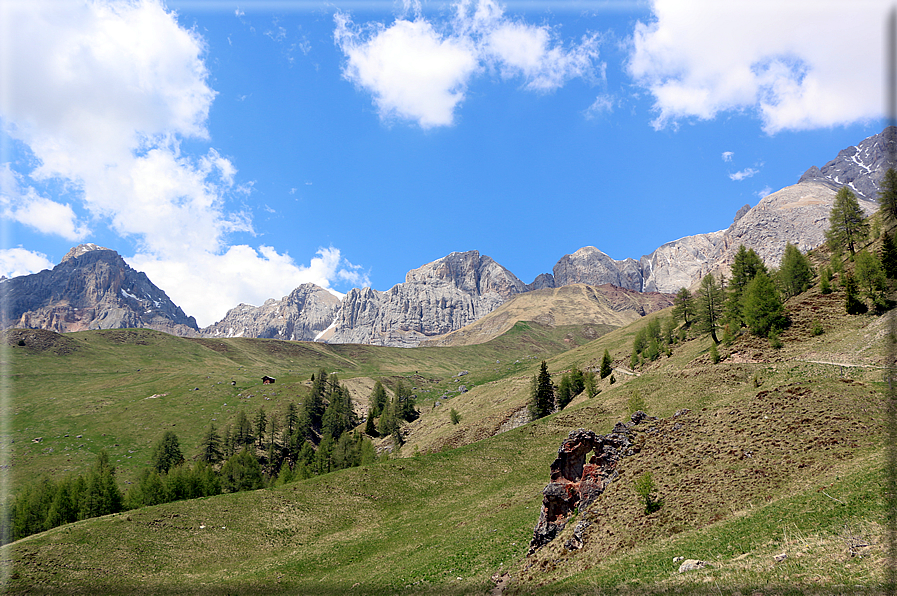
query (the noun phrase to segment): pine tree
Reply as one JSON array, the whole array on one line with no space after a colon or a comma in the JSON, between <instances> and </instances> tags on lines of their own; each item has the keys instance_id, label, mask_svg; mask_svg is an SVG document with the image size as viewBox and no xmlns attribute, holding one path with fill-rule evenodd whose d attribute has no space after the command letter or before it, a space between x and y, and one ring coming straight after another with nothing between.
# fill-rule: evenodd
<instances>
[{"instance_id":1,"label":"pine tree","mask_svg":"<svg viewBox=\"0 0 897 596\"><path fill-rule=\"evenodd\" d=\"M267 424L267 418L264 407L260 407L257 411L254 419L257 447L263 450L264 446L264 439L266 434Z\"/></svg>"},{"instance_id":2,"label":"pine tree","mask_svg":"<svg viewBox=\"0 0 897 596\"><path fill-rule=\"evenodd\" d=\"M222 458L221 443L221 439L214 425L211 424L201 440L199 458L203 461L212 464L219 462Z\"/></svg>"},{"instance_id":3,"label":"pine tree","mask_svg":"<svg viewBox=\"0 0 897 596\"><path fill-rule=\"evenodd\" d=\"M812 266L808 258L795 246L789 243L786 246L780 268L778 272L778 277L786 297L794 296L805 291L810 287L814 274Z\"/></svg>"},{"instance_id":4,"label":"pine tree","mask_svg":"<svg viewBox=\"0 0 897 596\"><path fill-rule=\"evenodd\" d=\"M694 300L690 291L683 286L677 293L674 299L673 317L677 320L682 320L684 325L688 326L690 322L690 318L694 316L695 312Z\"/></svg>"},{"instance_id":5,"label":"pine tree","mask_svg":"<svg viewBox=\"0 0 897 596\"><path fill-rule=\"evenodd\" d=\"M609 376L613 372L612 361L611 357L608 350L606 349L603 356L601 365L600 370L600 378L603 379Z\"/></svg>"},{"instance_id":6,"label":"pine tree","mask_svg":"<svg viewBox=\"0 0 897 596\"><path fill-rule=\"evenodd\" d=\"M897 245L896 238L886 230L882 237L882 246L880 252L880 258L883 270L887 278L892 279L897 279Z\"/></svg>"},{"instance_id":7,"label":"pine tree","mask_svg":"<svg viewBox=\"0 0 897 596\"><path fill-rule=\"evenodd\" d=\"M839 251L846 246L851 254L855 254L855 245L867 237L869 226L865 220L865 216L854 193L846 186L842 186L835 197L832 209L829 216L830 227L826 234L827 241L832 251Z\"/></svg>"},{"instance_id":8,"label":"pine tree","mask_svg":"<svg viewBox=\"0 0 897 596\"><path fill-rule=\"evenodd\" d=\"M881 263L877 257L864 249L856 254L855 261L855 278L859 287L870 301L877 303L883 299L886 282L885 274Z\"/></svg>"},{"instance_id":9,"label":"pine tree","mask_svg":"<svg viewBox=\"0 0 897 596\"><path fill-rule=\"evenodd\" d=\"M565 408L573 398L573 393L571 385L571 381L568 374L563 375L557 388L556 397L557 406L559 410Z\"/></svg>"},{"instance_id":10,"label":"pine tree","mask_svg":"<svg viewBox=\"0 0 897 596\"><path fill-rule=\"evenodd\" d=\"M716 333L723 312L724 292L722 285L712 274L708 274L702 279L697 301L696 321L699 325L699 329L704 332L709 333L715 344L719 344Z\"/></svg>"},{"instance_id":11,"label":"pine tree","mask_svg":"<svg viewBox=\"0 0 897 596\"><path fill-rule=\"evenodd\" d=\"M242 409L238 412L233 439L234 443L234 451L237 451L245 445L251 444L253 441L251 424L244 410Z\"/></svg>"},{"instance_id":12,"label":"pine tree","mask_svg":"<svg viewBox=\"0 0 897 596\"><path fill-rule=\"evenodd\" d=\"M886 172L880 184L879 201L882 210L887 218L892 221L897 219L897 173L893 168L889 168Z\"/></svg>"},{"instance_id":13,"label":"pine tree","mask_svg":"<svg viewBox=\"0 0 897 596\"><path fill-rule=\"evenodd\" d=\"M846 271L843 275L844 278L843 285L845 292L845 307L847 314L861 314L867 311L866 305L858 299L858 292L856 280L850 272Z\"/></svg>"},{"instance_id":14,"label":"pine tree","mask_svg":"<svg viewBox=\"0 0 897 596\"><path fill-rule=\"evenodd\" d=\"M365 434L371 437L375 438L379 436L378 432L377 432L374 420L373 410L369 409L365 429Z\"/></svg>"},{"instance_id":15,"label":"pine tree","mask_svg":"<svg viewBox=\"0 0 897 596\"><path fill-rule=\"evenodd\" d=\"M155 446L151 461L151 465L160 472L167 472L173 467L179 465L184 462L184 457L180 449L178 436L172 431L166 431L159 443Z\"/></svg>"},{"instance_id":16,"label":"pine tree","mask_svg":"<svg viewBox=\"0 0 897 596\"><path fill-rule=\"evenodd\" d=\"M534 379L532 385L532 392L530 404L531 415L533 419L541 418L553 412L555 399L554 388L552 384L550 375L547 370L547 363L542 360L539 374Z\"/></svg>"},{"instance_id":17,"label":"pine tree","mask_svg":"<svg viewBox=\"0 0 897 596\"><path fill-rule=\"evenodd\" d=\"M746 249L744 245L741 245L735 255L731 269L731 277L729 281L728 294L726 301L726 318L737 330L744 323L741 311L741 300L744 289L758 273L769 273L761 258L753 249Z\"/></svg>"},{"instance_id":18,"label":"pine tree","mask_svg":"<svg viewBox=\"0 0 897 596\"><path fill-rule=\"evenodd\" d=\"M373 417L379 417L388 402L389 399L385 389L381 382L378 379L375 383L370 400L370 404L373 411Z\"/></svg>"},{"instance_id":19,"label":"pine tree","mask_svg":"<svg viewBox=\"0 0 897 596\"><path fill-rule=\"evenodd\" d=\"M753 334L762 337L767 337L770 331L783 328L785 323L784 307L777 289L769 276L760 271L745 288L742 297L742 308L744 320Z\"/></svg>"}]
</instances>

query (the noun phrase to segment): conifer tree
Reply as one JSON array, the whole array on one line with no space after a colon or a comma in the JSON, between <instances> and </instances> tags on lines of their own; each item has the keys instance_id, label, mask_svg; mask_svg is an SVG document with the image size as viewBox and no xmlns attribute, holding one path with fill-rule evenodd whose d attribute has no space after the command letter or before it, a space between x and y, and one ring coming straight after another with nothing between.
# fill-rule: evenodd
<instances>
[{"instance_id":1,"label":"conifer tree","mask_svg":"<svg viewBox=\"0 0 897 596\"><path fill-rule=\"evenodd\" d=\"M866 312L867 308L865 304L859 300L856 280L848 270L843 273L843 285L845 292L845 307L847 314L860 314Z\"/></svg>"},{"instance_id":2,"label":"conifer tree","mask_svg":"<svg viewBox=\"0 0 897 596\"><path fill-rule=\"evenodd\" d=\"M385 389L381 382L377 380L373 389L370 400L373 411L373 417L379 417L388 402L389 399Z\"/></svg>"},{"instance_id":3,"label":"conifer tree","mask_svg":"<svg viewBox=\"0 0 897 596\"><path fill-rule=\"evenodd\" d=\"M206 431L200 444L200 451L199 458L203 461L212 464L219 462L222 458L221 439L214 425L215 424L211 424Z\"/></svg>"},{"instance_id":4,"label":"conifer tree","mask_svg":"<svg viewBox=\"0 0 897 596\"><path fill-rule=\"evenodd\" d=\"M778 277L786 297L794 296L805 291L810 287L814 275L813 268L808 258L794 245L787 243L778 273Z\"/></svg>"},{"instance_id":5,"label":"conifer tree","mask_svg":"<svg viewBox=\"0 0 897 596\"><path fill-rule=\"evenodd\" d=\"M603 379L609 376L613 371L612 364L612 360L608 350L606 349L603 356L601 365L600 370L600 378Z\"/></svg>"},{"instance_id":6,"label":"conifer tree","mask_svg":"<svg viewBox=\"0 0 897 596\"><path fill-rule=\"evenodd\" d=\"M851 254L855 254L855 245L867 237L869 226L865 220L865 216L854 193L846 186L842 186L835 197L832 209L829 216L830 227L826 234L827 241L832 251L839 251L846 246Z\"/></svg>"},{"instance_id":7,"label":"conifer tree","mask_svg":"<svg viewBox=\"0 0 897 596\"><path fill-rule=\"evenodd\" d=\"M178 436L172 431L166 431L159 443L155 446L151 461L151 465L160 472L167 472L173 467L179 465L184 462L184 457L180 449Z\"/></svg>"},{"instance_id":8,"label":"conifer tree","mask_svg":"<svg viewBox=\"0 0 897 596\"><path fill-rule=\"evenodd\" d=\"M257 447L264 450L264 439L266 434L267 424L267 418L264 407L260 407L257 411L254 419Z\"/></svg>"},{"instance_id":9,"label":"conifer tree","mask_svg":"<svg viewBox=\"0 0 897 596\"><path fill-rule=\"evenodd\" d=\"M365 428L365 434L371 437L377 438L379 435L377 432L374 420L373 411L372 409L368 411L368 413Z\"/></svg>"},{"instance_id":10,"label":"conifer tree","mask_svg":"<svg viewBox=\"0 0 897 596\"><path fill-rule=\"evenodd\" d=\"M715 344L720 344L716 334L723 312L724 292L722 285L712 274L708 274L702 279L696 302L697 302L696 320L701 331L709 333Z\"/></svg>"},{"instance_id":11,"label":"conifer tree","mask_svg":"<svg viewBox=\"0 0 897 596\"><path fill-rule=\"evenodd\" d=\"M741 300L744 289L757 274L761 272L768 274L768 270L757 253L752 249L746 249L744 245L741 245L735 255L731 269L731 276L728 286L728 296L726 300L726 319L738 330L744 323L741 311Z\"/></svg>"},{"instance_id":12,"label":"conifer tree","mask_svg":"<svg viewBox=\"0 0 897 596\"><path fill-rule=\"evenodd\" d=\"M759 272L744 289L742 300L743 319L753 334L762 337L767 337L771 331L784 327L785 323L784 307L776 287L768 275L763 272Z\"/></svg>"},{"instance_id":13,"label":"conifer tree","mask_svg":"<svg viewBox=\"0 0 897 596\"><path fill-rule=\"evenodd\" d=\"M855 263L855 279L859 287L868 299L875 303L879 303L882 299L886 283L886 277L881 263L877 257L864 249L856 254Z\"/></svg>"},{"instance_id":14,"label":"conifer tree","mask_svg":"<svg viewBox=\"0 0 897 596\"><path fill-rule=\"evenodd\" d=\"M897 217L897 173L893 168L889 168L886 172L880 184L879 201L881 208L887 219L894 221Z\"/></svg>"},{"instance_id":15,"label":"conifer tree","mask_svg":"<svg viewBox=\"0 0 897 596\"><path fill-rule=\"evenodd\" d=\"M887 231L885 231L882 237L882 245L880 253L880 258L883 270L887 278L892 279L897 279L897 245L896 238Z\"/></svg>"},{"instance_id":16,"label":"conifer tree","mask_svg":"<svg viewBox=\"0 0 897 596\"><path fill-rule=\"evenodd\" d=\"M551 413L554 409L555 401L554 387L551 381L551 377L547 370L547 363L542 360L539 374L534 379L532 385L532 392L530 406L531 415L533 419L541 418Z\"/></svg>"},{"instance_id":17,"label":"conifer tree","mask_svg":"<svg viewBox=\"0 0 897 596\"><path fill-rule=\"evenodd\" d=\"M683 286L677 293L674 299L673 317L677 320L682 320L684 325L688 326L695 312L694 300L690 291Z\"/></svg>"}]
</instances>

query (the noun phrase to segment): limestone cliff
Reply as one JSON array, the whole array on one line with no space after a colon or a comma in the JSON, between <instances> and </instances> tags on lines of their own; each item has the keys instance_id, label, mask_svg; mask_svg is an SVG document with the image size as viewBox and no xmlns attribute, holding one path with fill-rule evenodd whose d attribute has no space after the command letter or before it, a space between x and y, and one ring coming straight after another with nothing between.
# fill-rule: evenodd
<instances>
[{"instance_id":1,"label":"limestone cliff","mask_svg":"<svg viewBox=\"0 0 897 596\"><path fill-rule=\"evenodd\" d=\"M208 337L250 337L300 341L313 341L332 324L340 308L340 299L327 290L311 283L306 283L296 288L288 295L278 300L270 299L258 307L242 303L230 310L222 320L202 330L202 335Z\"/></svg>"}]
</instances>

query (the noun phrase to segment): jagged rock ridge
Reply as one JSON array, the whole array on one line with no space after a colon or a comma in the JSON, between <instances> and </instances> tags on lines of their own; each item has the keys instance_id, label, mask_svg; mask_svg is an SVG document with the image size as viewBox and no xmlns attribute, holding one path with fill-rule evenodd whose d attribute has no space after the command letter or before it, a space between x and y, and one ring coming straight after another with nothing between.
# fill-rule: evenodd
<instances>
[{"instance_id":1,"label":"jagged rock ridge","mask_svg":"<svg viewBox=\"0 0 897 596\"><path fill-rule=\"evenodd\" d=\"M313 341L332 324L340 308L340 299L327 290L311 283L306 283L296 288L288 295L279 300L269 299L260 307L245 304L241 304L230 310L222 320L202 330L202 335L208 337L250 337L300 341Z\"/></svg>"},{"instance_id":2,"label":"jagged rock ridge","mask_svg":"<svg viewBox=\"0 0 897 596\"><path fill-rule=\"evenodd\" d=\"M404 283L398 284L384 293L368 288L350 290L345 298L332 330L321 338L333 343L361 343L408 347L417 345L425 338L444 334L474 322L500 305L509 297L526 290L526 285L509 271L487 256L481 256L477 250L454 253L409 272Z\"/></svg>"},{"instance_id":3,"label":"jagged rock ridge","mask_svg":"<svg viewBox=\"0 0 897 596\"><path fill-rule=\"evenodd\" d=\"M134 270L115 251L92 244L82 244L71 249L59 264L52 269L0 281L0 295L6 306L2 316L3 329L14 327L47 329L59 332L78 331L88 329L149 328L184 336L196 335L198 330L195 319L188 316L142 273Z\"/></svg>"}]
</instances>

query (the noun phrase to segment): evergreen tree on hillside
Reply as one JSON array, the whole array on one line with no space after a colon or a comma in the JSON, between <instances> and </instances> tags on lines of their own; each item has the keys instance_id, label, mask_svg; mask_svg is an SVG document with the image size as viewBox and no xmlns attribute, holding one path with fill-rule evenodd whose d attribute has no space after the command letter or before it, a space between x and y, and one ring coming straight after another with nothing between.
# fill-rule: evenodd
<instances>
[{"instance_id":1,"label":"evergreen tree on hillside","mask_svg":"<svg viewBox=\"0 0 897 596\"><path fill-rule=\"evenodd\" d=\"M690 322L690 318L693 318L695 313L695 306L693 297L691 293L687 288L683 287L677 293L674 299L673 317L677 320L682 320L684 325L688 326Z\"/></svg>"},{"instance_id":2,"label":"evergreen tree on hillside","mask_svg":"<svg viewBox=\"0 0 897 596\"><path fill-rule=\"evenodd\" d=\"M373 411L373 417L379 417L388 402L389 398L383 385L379 380L377 380L373 389L370 400L370 404Z\"/></svg>"},{"instance_id":3,"label":"evergreen tree on hillside","mask_svg":"<svg viewBox=\"0 0 897 596\"><path fill-rule=\"evenodd\" d=\"M211 424L201 439L199 460L212 464L219 462L222 458L221 439L214 425L215 424Z\"/></svg>"},{"instance_id":4,"label":"evergreen tree on hillside","mask_svg":"<svg viewBox=\"0 0 897 596\"><path fill-rule=\"evenodd\" d=\"M889 168L886 172L880 184L880 190L878 199L882 210L886 218L894 221L897 217L897 173L893 168Z\"/></svg>"},{"instance_id":5,"label":"evergreen tree on hillside","mask_svg":"<svg viewBox=\"0 0 897 596\"><path fill-rule=\"evenodd\" d=\"M813 268L808 258L795 246L789 243L786 246L780 268L778 272L778 277L786 297L794 296L805 291L810 287L814 275Z\"/></svg>"},{"instance_id":6,"label":"evergreen tree on hillside","mask_svg":"<svg viewBox=\"0 0 897 596\"><path fill-rule=\"evenodd\" d=\"M704 332L709 333L715 344L720 344L716 332L723 314L724 292L722 285L712 274L707 274L702 280L696 301L697 305L696 316L696 321L700 330Z\"/></svg>"},{"instance_id":7,"label":"evergreen tree on hillside","mask_svg":"<svg viewBox=\"0 0 897 596\"><path fill-rule=\"evenodd\" d=\"M547 363L542 360L539 374L534 377L531 392L530 408L531 418L536 419L549 415L553 411L555 403L555 395L551 377L547 370Z\"/></svg>"},{"instance_id":8,"label":"evergreen tree on hillside","mask_svg":"<svg viewBox=\"0 0 897 596\"><path fill-rule=\"evenodd\" d=\"M877 304L883 301L883 297L886 285L886 277L881 263L877 257L864 249L856 254L855 261L855 278L859 287L868 299Z\"/></svg>"},{"instance_id":9,"label":"evergreen tree on hillside","mask_svg":"<svg viewBox=\"0 0 897 596\"><path fill-rule=\"evenodd\" d=\"M159 443L155 446L151 461L151 465L160 472L167 472L173 467L179 465L184 462L184 457L180 449L178 436L172 431L166 431Z\"/></svg>"},{"instance_id":10,"label":"evergreen tree on hillside","mask_svg":"<svg viewBox=\"0 0 897 596\"><path fill-rule=\"evenodd\" d=\"M731 276L728 286L728 295L726 299L726 318L731 325L738 329L744 324L741 308L744 289L757 274L761 272L768 275L768 270L757 253L752 249L746 249L744 245L741 245L735 255L731 269Z\"/></svg>"},{"instance_id":11,"label":"evergreen tree on hillside","mask_svg":"<svg viewBox=\"0 0 897 596\"><path fill-rule=\"evenodd\" d=\"M855 245L867 237L869 226L865 220L865 216L854 193L846 186L842 186L835 197L832 209L829 216L830 227L826 234L826 238L830 249L834 252L840 251L844 246L848 248L851 254L855 254Z\"/></svg>"},{"instance_id":12,"label":"evergreen tree on hillside","mask_svg":"<svg viewBox=\"0 0 897 596\"><path fill-rule=\"evenodd\" d=\"M256 436L256 444L259 449L264 449L264 439L266 435L267 423L267 418L264 407L260 407L257 411L254 418L254 424Z\"/></svg>"},{"instance_id":13,"label":"evergreen tree on hillside","mask_svg":"<svg viewBox=\"0 0 897 596\"><path fill-rule=\"evenodd\" d=\"M416 409L416 400L410 389L400 380L396 386L394 392L394 398L396 402L395 413L399 419L411 422L417 419L420 416Z\"/></svg>"},{"instance_id":14,"label":"evergreen tree on hillside","mask_svg":"<svg viewBox=\"0 0 897 596\"><path fill-rule=\"evenodd\" d=\"M867 311L867 307L863 302L859 300L857 284L855 279L851 272L845 271L843 274L843 285L845 293L845 307L847 314L861 314Z\"/></svg>"},{"instance_id":15,"label":"evergreen tree on hillside","mask_svg":"<svg viewBox=\"0 0 897 596\"><path fill-rule=\"evenodd\" d=\"M744 320L753 334L762 337L767 337L771 331L783 328L786 322L783 304L775 285L767 274L761 271L751 281L745 288L742 297L742 309Z\"/></svg>"},{"instance_id":16,"label":"evergreen tree on hillside","mask_svg":"<svg viewBox=\"0 0 897 596\"><path fill-rule=\"evenodd\" d=\"M882 237L882 244L880 254L880 258L883 270L887 278L892 279L897 279L897 245L896 238L887 231L885 231Z\"/></svg>"},{"instance_id":17,"label":"evergreen tree on hillside","mask_svg":"<svg viewBox=\"0 0 897 596\"><path fill-rule=\"evenodd\" d=\"M238 413L233 437L234 447L234 451L237 451L244 446L253 443L252 426L244 410L241 409Z\"/></svg>"},{"instance_id":18,"label":"evergreen tree on hillside","mask_svg":"<svg viewBox=\"0 0 897 596\"><path fill-rule=\"evenodd\" d=\"M371 437L375 438L379 436L374 421L373 410L369 410L366 422L365 429L365 434Z\"/></svg>"},{"instance_id":19,"label":"evergreen tree on hillside","mask_svg":"<svg viewBox=\"0 0 897 596\"><path fill-rule=\"evenodd\" d=\"M601 379L608 377L613 371L612 364L612 360L608 350L606 349L603 356L599 374Z\"/></svg>"}]
</instances>

